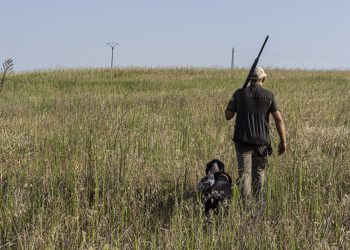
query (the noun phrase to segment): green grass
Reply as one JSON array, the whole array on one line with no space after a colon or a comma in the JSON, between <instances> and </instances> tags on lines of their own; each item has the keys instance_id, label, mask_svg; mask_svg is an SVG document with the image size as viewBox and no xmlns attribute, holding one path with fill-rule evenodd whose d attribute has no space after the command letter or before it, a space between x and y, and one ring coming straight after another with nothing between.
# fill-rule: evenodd
<instances>
[{"instance_id":1,"label":"green grass","mask_svg":"<svg viewBox=\"0 0 350 250\"><path fill-rule=\"evenodd\" d=\"M238 187L233 187L234 195L227 217L217 216L211 227L205 225L200 203L194 189L204 172L205 163L217 157L226 164L227 172L235 179L238 174L232 139L233 123L224 120L224 110L233 92L242 85L247 72L243 70L180 69L119 69L112 72L106 69L76 70L61 70L17 74L11 75L1 94L0 105L1 118L0 143L0 248L70 248L167 249L207 249L274 248L297 249L350 247L350 71L294 71L267 69L268 79L265 86L274 92L287 127L288 151L283 157L271 156L267 170L266 207L262 210L254 207L250 213L241 211ZM279 141L272 123L274 149Z\"/></svg>"}]
</instances>

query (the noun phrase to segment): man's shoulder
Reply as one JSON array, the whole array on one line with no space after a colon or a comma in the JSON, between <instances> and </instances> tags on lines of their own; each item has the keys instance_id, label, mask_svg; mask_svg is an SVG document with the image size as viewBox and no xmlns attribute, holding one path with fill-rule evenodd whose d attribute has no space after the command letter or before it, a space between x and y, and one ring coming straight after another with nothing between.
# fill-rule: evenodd
<instances>
[{"instance_id":1,"label":"man's shoulder","mask_svg":"<svg viewBox=\"0 0 350 250\"><path fill-rule=\"evenodd\" d=\"M241 92L245 90L245 88L241 88L237 89L234 93L234 95L240 94Z\"/></svg>"},{"instance_id":2,"label":"man's shoulder","mask_svg":"<svg viewBox=\"0 0 350 250\"><path fill-rule=\"evenodd\" d=\"M274 96L273 92L272 91L265 88L261 86L257 86L259 87L255 88L256 90L253 90L248 87L246 88L241 88L237 89L234 93L234 96L237 97L242 96L251 97L255 95L254 93L260 93L259 95L261 95L261 94L266 97L273 98ZM257 90L257 92L255 91Z\"/></svg>"},{"instance_id":3,"label":"man's shoulder","mask_svg":"<svg viewBox=\"0 0 350 250\"><path fill-rule=\"evenodd\" d=\"M237 89L235 92L234 92L232 97L233 99L237 99L241 96L244 91L244 89L242 88Z\"/></svg>"},{"instance_id":4,"label":"man's shoulder","mask_svg":"<svg viewBox=\"0 0 350 250\"><path fill-rule=\"evenodd\" d=\"M261 92L265 94L264 95L272 98L274 95L272 91L263 87L261 87Z\"/></svg>"}]
</instances>

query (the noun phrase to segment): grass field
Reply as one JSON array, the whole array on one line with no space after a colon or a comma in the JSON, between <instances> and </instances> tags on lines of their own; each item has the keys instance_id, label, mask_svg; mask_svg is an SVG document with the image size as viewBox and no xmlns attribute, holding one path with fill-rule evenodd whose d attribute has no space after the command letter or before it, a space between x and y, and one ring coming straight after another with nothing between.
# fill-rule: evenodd
<instances>
[{"instance_id":1,"label":"grass field","mask_svg":"<svg viewBox=\"0 0 350 250\"><path fill-rule=\"evenodd\" d=\"M119 69L112 72L106 69L62 70L12 74L0 95L1 128L0 135L0 248L46 248L71 249L86 248L149 249L243 249L266 248L273 249L350 248L350 71L312 71L267 69L268 79L265 86L274 92L287 127L288 152L280 158L275 153L271 156L267 170L266 205L263 209L254 208L249 212L241 211L238 187L233 187L234 194L227 217L218 216L210 227L205 225L199 200L194 190L197 183L204 174L205 163L219 157L226 165L227 171L234 179L238 176L232 138L233 123L225 120L224 111L233 91L242 86L247 70L188 69ZM271 123L274 149L278 142L278 135Z\"/></svg>"}]
</instances>

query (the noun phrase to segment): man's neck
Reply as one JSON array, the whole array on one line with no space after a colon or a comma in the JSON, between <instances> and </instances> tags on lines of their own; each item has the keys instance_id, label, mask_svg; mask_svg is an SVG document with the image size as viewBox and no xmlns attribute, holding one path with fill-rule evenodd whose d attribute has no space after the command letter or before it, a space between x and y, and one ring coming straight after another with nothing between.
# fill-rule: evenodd
<instances>
[{"instance_id":1,"label":"man's neck","mask_svg":"<svg viewBox=\"0 0 350 250\"><path fill-rule=\"evenodd\" d=\"M255 82L251 82L251 86L258 86L262 87L262 83L259 81L253 81Z\"/></svg>"}]
</instances>

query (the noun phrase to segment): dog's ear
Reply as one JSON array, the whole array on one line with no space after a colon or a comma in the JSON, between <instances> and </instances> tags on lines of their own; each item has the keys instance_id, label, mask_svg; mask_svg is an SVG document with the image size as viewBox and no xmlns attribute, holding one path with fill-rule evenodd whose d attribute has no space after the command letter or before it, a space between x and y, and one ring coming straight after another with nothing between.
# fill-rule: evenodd
<instances>
[{"instance_id":1,"label":"dog's ear","mask_svg":"<svg viewBox=\"0 0 350 250\"><path fill-rule=\"evenodd\" d=\"M210 170L213 163L213 161L209 161L211 162L208 162L206 166L206 171L205 169L206 173L207 174L208 174Z\"/></svg>"},{"instance_id":2,"label":"dog's ear","mask_svg":"<svg viewBox=\"0 0 350 250\"><path fill-rule=\"evenodd\" d=\"M224 174L228 179L229 182L232 186L232 179L229 174L225 173Z\"/></svg>"}]
</instances>

